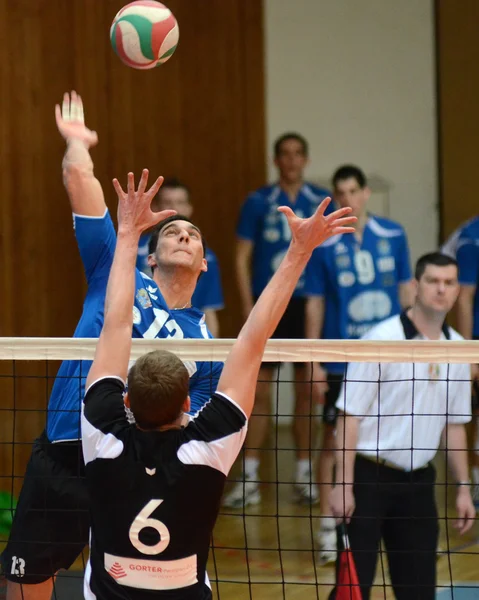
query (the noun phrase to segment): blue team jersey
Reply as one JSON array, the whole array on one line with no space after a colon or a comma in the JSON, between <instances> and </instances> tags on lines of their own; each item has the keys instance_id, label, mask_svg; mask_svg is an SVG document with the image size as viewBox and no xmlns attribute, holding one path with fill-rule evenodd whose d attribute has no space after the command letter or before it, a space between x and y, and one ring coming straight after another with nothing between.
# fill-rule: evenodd
<instances>
[{"instance_id":1,"label":"blue team jersey","mask_svg":"<svg viewBox=\"0 0 479 600\"><path fill-rule=\"evenodd\" d=\"M200 276L192 298L192 305L203 311L210 310L220 310L224 308L224 302L220 271L218 259L211 249L206 248L205 257L208 266L208 270ZM152 273L147 261L149 242L151 238L151 234L144 234L140 239L136 266L139 270L148 275Z\"/></svg>"},{"instance_id":2,"label":"blue team jersey","mask_svg":"<svg viewBox=\"0 0 479 600\"><path fill-rule=\"evenodd\" d=\"M459 281L461 285L468 285L476 287L473 306L473 337L479 337L479 295L477 286L479 282L479 217L475 217L463 225L448 241L443 247L443 251L455 257L458 263L459 273ZM455 242L452 249L451 238Z\"/></svg>"},{"instance_id":3,"label":"blue team jersey","mask_svg":"<svg viewBox=\"0 0 479 600\"><path fill-rule=\"evenodd\" d=\"M277 184L260 188L248 196L242 207L237 228L237 236L241 239L250 241L254 244L252 260L252 291L254 296L258 297L269 282L282 260L288 248L291 238L291 233L285 216L277 210L279 206L290 206L298 216L304 218L310 217L324 199L330 195L328 190L309 184L304 184L300 191L294 204L290 202L288 195ZM304 296L304 273L299 280L293 296ZM328 214L334 210L331 203L324 214Z\"/></svg>"},{"instance_id":4,"label":"blue team jersey","mask_svg":"<svg viewBox=\"0 0 479 600\"><path fill-rule=\"evenodd\" d=\"M322 338L329 339L358 339L379 322L400 312L399 284L411 280L409 250L406 236L402 227L391 220L374 216L370 216L363 233L362 244L358 243L353 234L335 236L315 250L306 270L305 295L316 296L323 296L325 300L325 311ZM325 365L329 372L342 372L344 365L339 363L329 363Z\"/></svg>"},{"instance_id":5,"label":"blue team jersey","mask_svg":"<svg viewBox=\"0 0 479 600\"><path fill-rule=\"evenodd\" d=\"M74 333L74 337L96 338L100 335L103 324L106 289L116 243L116 235L110 216L107 211L102 218L74 216L75 232L88 284L88 289L81 318ZM170 310L153 279L136 269L132 337L149 339L160 338L212 338L206 326L203 313L197 309ZM62 362L55 380L49 402L47 422L47 434L50 441L74 440L80 438L80 409L87 374L91 365L91 361L68 360ZM193 362L186 363L190 376L191 411L196 412L205 404L215 390L223 363Z\"/></svg>"}]
</instances>

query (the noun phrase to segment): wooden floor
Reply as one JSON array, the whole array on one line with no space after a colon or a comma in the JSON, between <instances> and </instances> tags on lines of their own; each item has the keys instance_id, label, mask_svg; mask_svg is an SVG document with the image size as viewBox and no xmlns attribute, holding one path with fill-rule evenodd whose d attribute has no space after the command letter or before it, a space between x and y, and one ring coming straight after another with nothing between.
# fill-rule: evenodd
<instances>
[{"instance_id":1,"label":"wooden floor","mask_svg":"<svg viewBox=\"0 0 479 600\"><path fill-rule=\"evenodd\" d=\"M319 507L308 508L299 507L292 502L292 476L294 457L289 427L280 427L277 446L282 450L267 450L261 469L262 487L262 502L259 506L246 509L244 516L241 511L225 510L220 514L214 534L214 545L211 552L208 570L214 592L214 597L221 600L322 600L327 598L334 580L334 566L319 567L316 560L313 541L319 524ZM439 592L444 585L444 598L459 598L458 594L450 595L446 590L453 585L479 583L479 529L477 523L471 532L462 537L458 536L449 521L448 532L442 520L440 545L444 553L438 555L438 597L442 598ZM376 587L372 595L373 600L394 598L388 583L386 559L378 562ZM454 503L449 499L448 514L450 519L454 514ZM441 514L445 516L445 502L438 498ZM463 598L479 598L479 589L471 594ZM237 466L232 473L232 477L240 475ZM439 460L438 472L443 473L444 469ZM81 568L81 562L77 560L76 568Z\"/></svg>"}]
</instances>

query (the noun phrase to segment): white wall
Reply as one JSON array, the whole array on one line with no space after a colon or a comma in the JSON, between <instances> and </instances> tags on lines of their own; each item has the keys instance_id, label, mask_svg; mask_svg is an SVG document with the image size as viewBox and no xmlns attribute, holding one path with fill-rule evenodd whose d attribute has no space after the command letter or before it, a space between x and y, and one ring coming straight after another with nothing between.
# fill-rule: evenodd
<instances>
[{"instance_id":1,"label":"white wall","mask_svg":"<svg viewBox=\"0 0 479 600\"><path fill-rule=\"evenodd\" d=\"M344 162L356 163L387 192L378 192L373 199L371 208L401 222L407 230L413 261L421 254L435 248L438 234L436 151L436 127L433 0L265 0L266 74L266 103L268 155L274 138L286 131L295 130L305 135L311 145L311 161L307 176L312 180L328 181L334 169ZM272 180L276 173L271 163L269 175ZM283 412L290 410L290 406L283 406Z\"/></svg>"},{"instance_id":2,"label":"white wall","mask_svg":"<svg viewBox=\"0 0 479 600\"><path fill-rule=\"evenodd\" d=\"M421 253L435 248L438 230L437 201L434 32L432 0L281 0L265 0L266 74L266 102L268 154L275 137L288 130L297 130L306 136L311 146L311 162L308 175L311 179L328 180L336 167L345 162L357 163L370 176L377 176L390 186L389 203L390 217L399 221L406 227L414 260ZM276 172L271 164L269 177L274 178Z\"/></svg>"}]
</instances>

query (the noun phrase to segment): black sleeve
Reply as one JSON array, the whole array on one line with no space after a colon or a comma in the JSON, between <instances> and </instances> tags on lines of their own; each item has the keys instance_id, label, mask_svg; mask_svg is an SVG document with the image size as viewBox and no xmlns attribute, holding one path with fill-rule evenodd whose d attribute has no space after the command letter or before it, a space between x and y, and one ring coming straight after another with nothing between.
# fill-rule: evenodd
<instances>
[{"instance_id":1,"label":"black sleeve","mask_svg":"<svg viewBox=\"0 0 479 600\"><path fill-rule=\"evenodd\" d=\"M85 464L99 458L116 458L123 452L123 443L121 439L121 434L129 425L123 398L125 390L125 385L121 379L114 377L107 377L94 382L88 389L84 397L82 415L82 444Z\"/></svg>"},{"instance_id":2,"label":"black sleeve","mask_svg":"<svg viewBox=\"0 0 479 600\"><path fill-rule=\"evenodd\" d=\"M245 414L239 406L226 396L216 393L198 414L194 417L185 430L184 441L178 451L178 458L185 464L205 465L220 471L227 475L233 464L243 444L247 430L247 419Z\"/></svg>"}]
</instances>

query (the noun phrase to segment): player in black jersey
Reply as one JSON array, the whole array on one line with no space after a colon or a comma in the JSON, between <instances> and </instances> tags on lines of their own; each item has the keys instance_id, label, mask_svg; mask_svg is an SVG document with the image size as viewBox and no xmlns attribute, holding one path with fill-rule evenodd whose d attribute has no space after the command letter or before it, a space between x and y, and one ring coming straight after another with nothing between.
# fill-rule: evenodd
<instances>
[{"instance_id":1,"label":"player in black jersey","mask_svg":"<svg viewBox=\"0 0 479 600\"><path fill-rule=\"evenodd\" d=\"M333 235L350 232L354 219L347 208L323 216L329 201L325 200L310 219L300 219L287 207L279 208L287 217L292 233L292 242L282 263L255 305L227 358L215 395L195 417L189 417L188 373L182 361L169 352L157 351L143 355L127 373L130 358L135 261L140 233L156 224L158 218L150 209L151 200L161 184L160 179L145 193L148 173L145 169L136 192L132 173L128 174L128 191L124 193L116 179L114 184L119 200L119 222L117 243L105 301L105 317L94 360L88 376L82 416L82 440L87 482L91 498L91 530L90 557L85 576L84 591L86 600L144 600L154 598L173 600L205 600L212 597L206 570L210 537L214 526L226 477L241 448L254 402L256 382L266 342L274 330L315 247ZM183 238L185 254L196 241L184 230ZM130 424L125 406L133 413L136 423ZM128 374L128 392L124 388Z\"/></svg>"}]
</instances>

